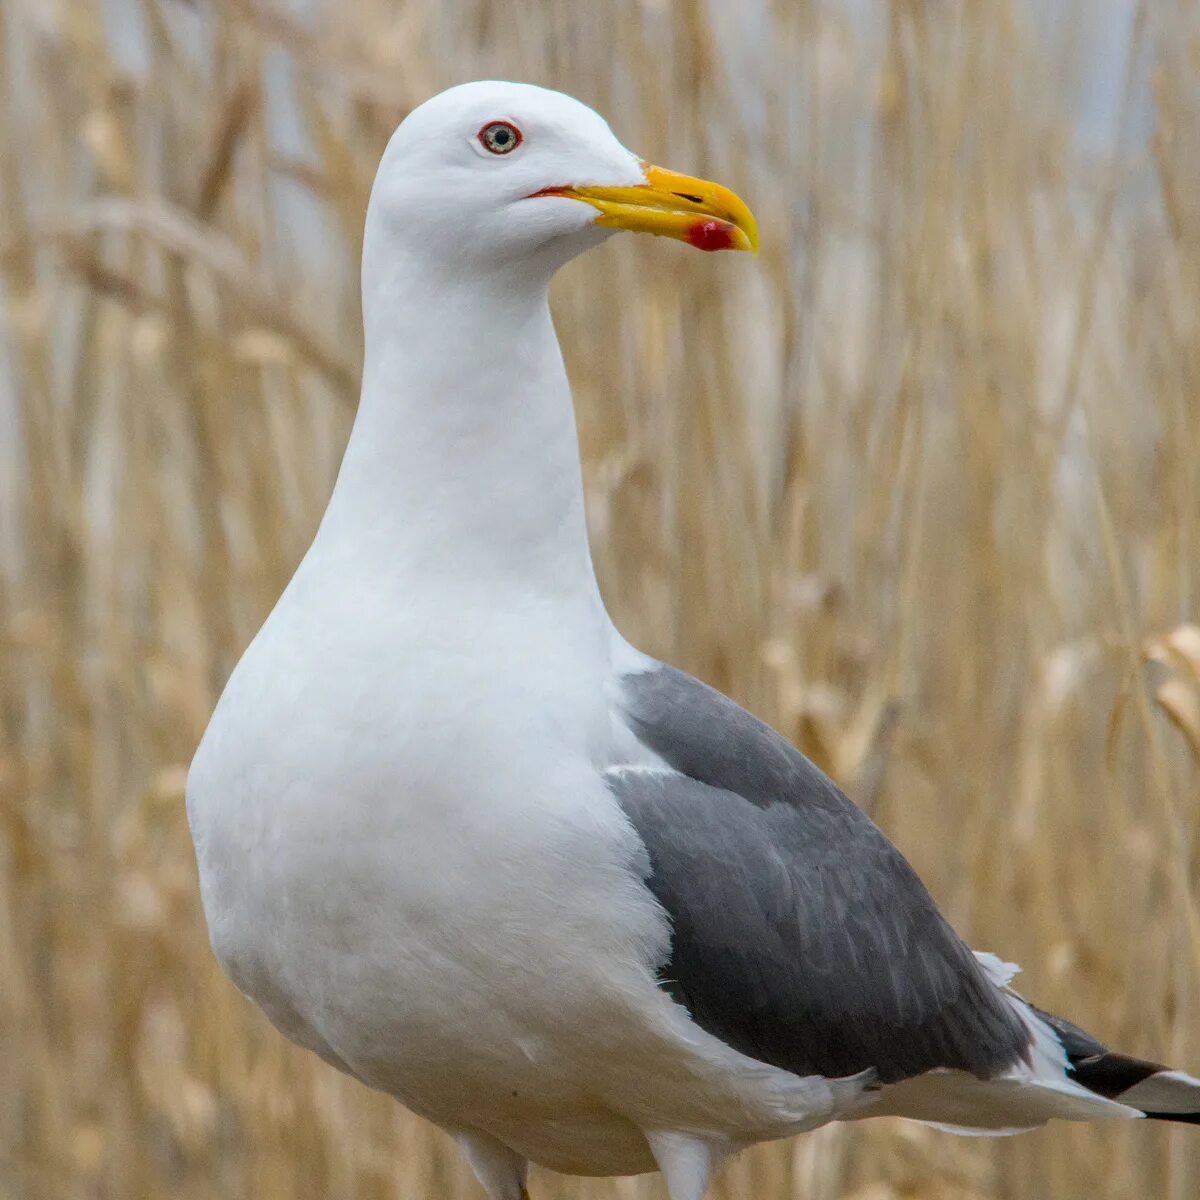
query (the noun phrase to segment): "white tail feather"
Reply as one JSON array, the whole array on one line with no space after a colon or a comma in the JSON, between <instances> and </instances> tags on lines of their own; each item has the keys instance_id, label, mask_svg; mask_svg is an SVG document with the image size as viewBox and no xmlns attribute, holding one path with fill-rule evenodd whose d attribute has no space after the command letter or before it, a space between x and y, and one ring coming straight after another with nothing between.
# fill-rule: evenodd
<instances>
[{"instance_id":1,"label":"white tail feather","mask_svg":"<svg viewBox=\"0 0 1200 1200\"><path fill-rule=\"evenodd\" d=\"M1161 1114L1195 1114L1200 1112L1200 1080L1184 1072L1176 1070L1161 1070L1120 1093L1119 1100L1148 1113Z\"/></svg>"},{"instance_id":2,"label":"white tail feather","mask_svg":"<svg viewBox=\"0 0 1200 1200\"><path fill-rule=\"evenodd\" d=\"M989 980L1001 991L1030 1033L1029 1057L996 1077L984 1081L962 1071L938 1070L884 1088L877 1103L862 1115L894 1115L909 1118L956 1134L1002 1136L1028 1131L1053 1118L1081 1121L1109 1118L1137 1118L1143 1115L1137 1108L1102 1097L1071 1079L1069 1058L1056 1032L1010 986L1019 968L989 953L975 954Z\"/></svg>"},{"instance_id":3,"label":"white tail feather","mask_svg":"<svg viewBox=\"0 0 1200 1200\"><path fill-rule=\"evenodd\" d=\"M845 1119L882 1115L900 1116L956 1134L1002 1136L1028 1131L1053 1118L1081 1121L1152 1116L1196 1122L1200 1112L1200 1078L1110 1051L1086 1032L1027 1003L1011 986L1019 968L989 953L976 952L976 957L988 979L1004 996L1030 1034L1026 1057L996 1077L984 1080L958 1070L939 1069L884 1087L870 1107ZM1112 1096L1112 1087L1129 1084Z\"/></svg>"}]
</instances>

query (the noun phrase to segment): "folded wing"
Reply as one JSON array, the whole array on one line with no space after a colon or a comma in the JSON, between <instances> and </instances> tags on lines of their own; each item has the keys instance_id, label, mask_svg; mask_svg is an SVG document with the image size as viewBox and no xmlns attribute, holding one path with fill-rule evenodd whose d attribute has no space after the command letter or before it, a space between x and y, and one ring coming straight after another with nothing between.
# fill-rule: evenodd
<instances>
[{"instance_id":1,"label":"folded wing","mask_svg":"<svg viewBox=\"0 0 1200 1200\"><path fill-rule=\"evenodd\" d=\"M1028 1056L1029 1030L941 915L911 866L861 810L786 740L724 696L682 672L662 665L622 679L621 707L627 725L664 766L615 768L609 772L610 787L647 846L652 870L646 883L673 920L671 959L659 965L661 984L705 1030L751 1057L802 1075L846 1076L872 1067L885 1084L943 1067L990 1079Z\"/></svg>"}]
</instances>

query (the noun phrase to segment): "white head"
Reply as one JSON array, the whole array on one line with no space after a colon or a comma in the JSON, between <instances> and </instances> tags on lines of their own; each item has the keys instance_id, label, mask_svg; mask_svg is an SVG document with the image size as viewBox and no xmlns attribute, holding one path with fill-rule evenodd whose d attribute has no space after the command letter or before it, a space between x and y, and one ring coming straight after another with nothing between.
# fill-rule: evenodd
<instances>
[{"instance_id":1,"label":"white head","mask_svg":"<svg viewBox=\"0 0 1200 1200\"><path fill-rule=\"evenodd\" d=\"M577 445L568 381L549 311L547 287L556 268L620 228L675 237L705 249L757 247L754 220L744 203L724 187L647 165L620 144L601 116L566 95L527 85L483 81L452 88L416 108L395 131L380 165L367 214L363 259L364 372L361 405L322 536L340 528L354 547L372 538L398 572L420 561L423 579L435 574L458 580L463 569L520 579L523 590L536 572L546 593L569 588L594 599L595 583L587 548Z\"/></svg>"},{"instance_id":2,"label":"white head","mask_svg":"<svg viewBox=\"0 0 1200 1200\"><path fill-rule=\"evenodd\" d=\"M364 272L370 272L375 257L399 251L474 275L516 264L544 268L547 277L561 264L621 228L677 237L705 249L757 249L757 236L749 210L731 191L714 184L649 166L619 143L602 116L567 95L529 85L504 82L474 82L451 88L412 110L390 140L376 177L368 217Z\"/></svg>"}]
</instances>

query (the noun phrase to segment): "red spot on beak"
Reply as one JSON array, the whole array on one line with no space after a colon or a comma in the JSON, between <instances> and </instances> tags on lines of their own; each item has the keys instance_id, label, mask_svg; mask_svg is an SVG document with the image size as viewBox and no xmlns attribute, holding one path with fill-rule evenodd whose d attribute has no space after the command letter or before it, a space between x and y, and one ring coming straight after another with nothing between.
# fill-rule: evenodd
<instances>
[{"instance_id":1,"label":"red spot on beak","mask_svg":"<svg viewBox=\"0 0 1200 1200\"><path fill-rule=\"evenodd\" d=\"M705 251L715 251L731 249L734 245L733 227L725 222L713 219L695 221L688 229L686 241L692 246Z\"/></svg>"}]
</instances>

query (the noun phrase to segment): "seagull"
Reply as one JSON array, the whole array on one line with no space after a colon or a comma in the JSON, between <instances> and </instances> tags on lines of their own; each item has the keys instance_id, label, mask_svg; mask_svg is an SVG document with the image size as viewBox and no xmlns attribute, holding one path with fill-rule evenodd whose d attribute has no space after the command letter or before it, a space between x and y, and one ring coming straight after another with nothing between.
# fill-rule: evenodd
<instances>
[{"instance_id":1,"label":"seagull","mask_svg":"<svg viewBox=\"0 0 1200 1200\"><path fill-rule=\"evenodd\" d=\"M186 796L211 944L225 972L285 1036L450 1133L492 1200L526 1200L527 1164L593 1177L661 1171L672 1200L702 1200L720 1163L746 1146L842 1121L892 1114L964 1133L1013 1133L1059 1119L1150 1117L1200 1123L1200 1079L1112 1051L1085 1031L1024 1001L1011 986L1015 967L969 949L945 920L912 868L870 819L788 741L716 690L630 646L605 612L589 552L572 397L550 314L547 287L560 266L622 229L670 237L706 250L757 250L759 237L749 207L726 187L647 164L624 147L597 113L562 93L503 81L454 86L411 111L388 142L367 209L362 274L365 351L361 403L329 505L308 554L229 680L191 765Z\"/></svg>"}]
</instances>

